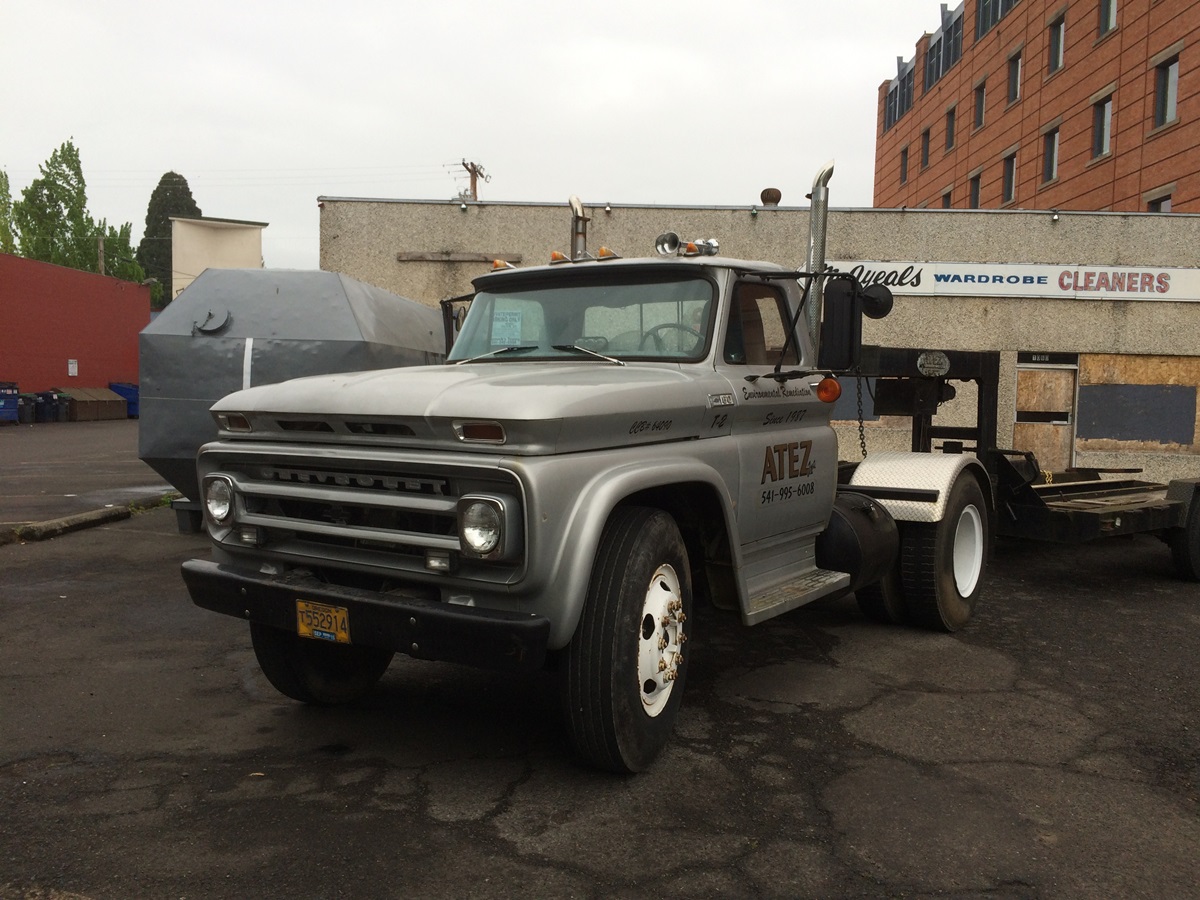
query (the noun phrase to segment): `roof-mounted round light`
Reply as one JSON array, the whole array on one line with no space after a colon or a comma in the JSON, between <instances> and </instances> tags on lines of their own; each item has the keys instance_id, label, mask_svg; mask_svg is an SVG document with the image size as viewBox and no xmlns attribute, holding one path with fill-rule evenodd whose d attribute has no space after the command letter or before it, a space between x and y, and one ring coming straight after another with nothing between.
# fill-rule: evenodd
<instances>
[{"instance_id":1,"label":"roof-mounted round light","mask_svg":"<svg viewBox=\"0 0 1200 900\"><path fill-rule=\"evenodd\" d=\"M656 239L655 248L660 255L667 256L715 256L719 251L719 242L715 239L683 242L675 232L668 232L661 235Z\"/></svg>"}]
</instances>

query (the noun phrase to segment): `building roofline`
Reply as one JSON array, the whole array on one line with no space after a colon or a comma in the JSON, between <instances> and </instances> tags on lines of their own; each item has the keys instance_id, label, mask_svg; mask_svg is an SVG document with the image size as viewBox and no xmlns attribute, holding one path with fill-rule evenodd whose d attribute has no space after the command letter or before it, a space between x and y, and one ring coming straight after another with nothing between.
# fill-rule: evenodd
<instances>
[{"instance_id":1,"label":"building roofline","mask_svg":"<svg viewBox=\"0 0 1200 900\"><path fill-rule=\"evenodd\" d=\"M228 218L197 216L169 216L169 221L176 221L193 222L203 224L247 226L264 228L269 226L269 223L265 222L232 219Z\"/></svg>"},{"instance_id":2,"label":"building roofline","mask_svg":"<svg viewBox=\"0 0 1200 900\"><path fill-rule=\"evenodd\" d=\"M1165 213L1142 211L1105 211L1046 209L994 209L862 207L841 207L831 206L829 212L854 213L871 213L942 214L965 215L978 214L1016 216L1022 215L1097 216L1119 217L1128 216L1168 216L1176 218L1200 218L1200 213L1173 212ZM558 209L569 207L567 202L511 201L476 201L322 196L318 202L366 203L448 206L465 204L469 207L553 208ZM753 208L761 214L776 212L809 212L809 206L765 206L760 203L728 205L621 203L583 202L584 207L590 209L610 206L616 209L643 210L747 211Z\"/></svg>"}]
</instances>

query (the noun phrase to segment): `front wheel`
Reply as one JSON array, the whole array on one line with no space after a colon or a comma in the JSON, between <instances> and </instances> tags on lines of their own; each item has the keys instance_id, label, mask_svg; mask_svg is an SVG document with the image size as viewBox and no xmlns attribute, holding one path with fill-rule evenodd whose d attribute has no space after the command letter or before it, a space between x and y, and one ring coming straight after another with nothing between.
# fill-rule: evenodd
<instances>
[{"instance_id":1,"label":"front wheel","mask_svg":"<svg viewBox=\"0 0 1200 900\"><path fill-rule=\"evenodd\" d=\"M305 703L328 706L352 702L367 693L380 679L393 658L394 652L376 648L325 642L302 637L294 633L252 622L250 626L253 646L259 665L267 679L281 694Z\"/></svg>"},{"instance_id":2,"label":"front wheel","mask_svg":"<svg viewBox=\"0 0 1200 900\"><path fill-rule=\"evenodd\" d=\"M901 575L905 608L913 623L932 629L951 632L963 627L970 619L981 591L987 561L989 526L988 507L979 483L974 477L963 473L951 488L943 519L936 523L905 523L901 540Z\"/></svg>"},{"instance_id":3,"label":"front wheel","mask_svg":"<svg viewBox=\"0 0 1200 900\"><path fill-rule=\"evenodd\" d=\"M603 533L581 619L566 650L563 677L563 697L571 740L580 758L599 768L624 774L640 771L652 762L669 738L682 696L688 663L683 650L692 600L690 570L685 546L674 519L662 510L624 506L614 511Z\"/></svg>"}]
</instances>

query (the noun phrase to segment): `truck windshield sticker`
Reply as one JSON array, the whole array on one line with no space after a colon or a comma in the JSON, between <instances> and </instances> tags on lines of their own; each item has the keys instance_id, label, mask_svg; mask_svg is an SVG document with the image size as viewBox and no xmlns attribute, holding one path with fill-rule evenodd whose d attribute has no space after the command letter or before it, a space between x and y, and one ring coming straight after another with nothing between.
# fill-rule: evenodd
<instances>
[{"instance_id":1,"label":"truck windshield sticker","mask_svg":"<svg viewBox=\"0 0 1200 900\"><path fill-rule=\"evenodd\" d=\"M505 311L497 310L493 312L491 339L491 346L513 346L522 344L522 311Z\"/></svg>"}]
</instances>

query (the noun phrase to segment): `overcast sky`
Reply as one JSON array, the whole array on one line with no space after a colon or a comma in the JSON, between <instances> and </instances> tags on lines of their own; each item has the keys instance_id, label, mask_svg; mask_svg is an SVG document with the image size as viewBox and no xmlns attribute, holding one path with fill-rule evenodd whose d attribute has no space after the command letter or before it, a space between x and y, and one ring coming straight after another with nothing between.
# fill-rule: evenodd
<instances>
[{"instance_id":1,"label":"overcast sky","mask_svg":"<svg viewBox=\"0 0 1200 900\"><path fill-rule=\"evenodd\" d=\"M0 4L0 159L16 200L57 146L72 138L80 152L91 214L112 224L132 222L135 245L142 233L150 193L168 169L184 174L204 215L265 222L264 255L267 267L318 267L318 195L449 200L467 185L461 159L480 163L492 180L480 185L480 200L564 202L575 193L587 203L753 204L765 186L780 188L784 205L803 205L815 171L830 157L838 163L830 190L833 207L871 205L877 88L896 72L896 56L912 57L918 36L939 27L939 4L928 0L615 0L580 3L569 0L389 0L291 0L178 0L3 0Z\"/></svg>"}]
</instances>

